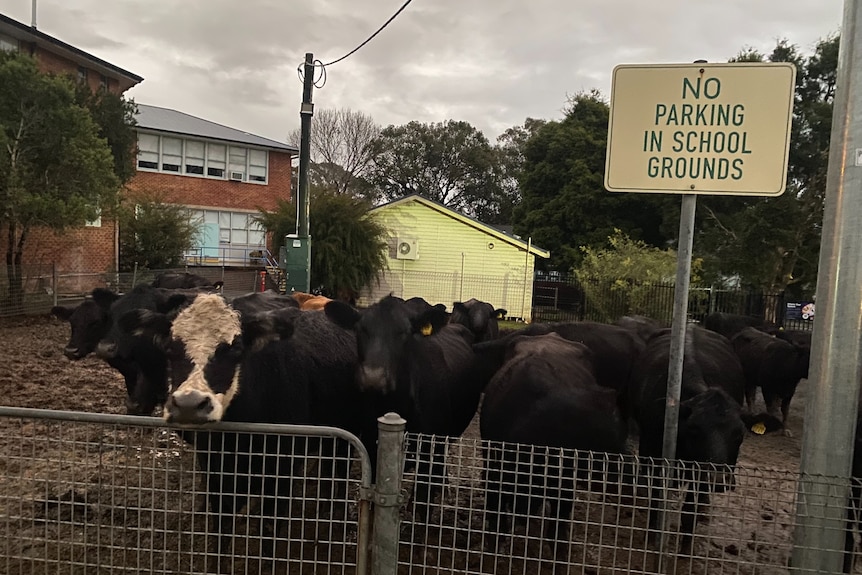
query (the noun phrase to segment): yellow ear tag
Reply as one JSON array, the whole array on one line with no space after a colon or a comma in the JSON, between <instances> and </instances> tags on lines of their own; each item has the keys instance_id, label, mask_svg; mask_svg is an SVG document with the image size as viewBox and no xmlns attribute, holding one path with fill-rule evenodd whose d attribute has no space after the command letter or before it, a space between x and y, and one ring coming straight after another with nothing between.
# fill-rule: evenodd
<instances>
[{"instance_id":1,"label":"yellow ear tag","mask_svg":"<svg viewBox=\"0 0 862 575\"><path fill-rule=\"evenodd\" d=\"M758 435L762 435L766 432L766 427L764 423L760 422L758 422L751 427L751 431Z\"/></svg>"},{"instance_id":2,"label":"yellow ear tag","mask_svg":"<svg viewBox=\"0 0 862 575\"><path fill-rule=\"evenodd\" d=\"M429 324L425 324L420 330L423 336L430 336L433 330L432 326L429 322Z\"/></svg>"}]
</instances>

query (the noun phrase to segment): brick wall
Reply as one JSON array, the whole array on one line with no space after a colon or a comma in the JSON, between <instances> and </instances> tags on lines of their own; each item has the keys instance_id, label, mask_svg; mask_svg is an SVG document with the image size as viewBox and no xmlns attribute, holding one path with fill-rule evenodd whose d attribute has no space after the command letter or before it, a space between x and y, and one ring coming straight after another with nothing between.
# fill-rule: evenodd
<instances>
[{"instance_id":1,"label":"brick wall","mask_svg":"<svg viewBox=\"0 0 862 575\"><path fill-rule=\"evenodd\" d=\"M138 171L129 183L130 193L158 194L164 202L199 207L245 210L256 210L260 208L271 211L276 208L278 199L291 199L291 163L289 154L270 151L268 180L267 185L199 177L184 176L144 171Z\"/></svg>"},{"instance_id":2,"label":"brick wall","mask_svg":"<svg viewBox=\"0 0 862 575\"><path fill-rule=\"evenodd\" d=\"M36 58L40 69L44 72L59 75L71 75L73 79L77 79L79 64L74 61L40 48L36 46L35 51L29 50L29 47L25 46ZM94 92L98 90L100 86L101 77L100 73L92 69L88 69L87 80L88 85ZM108 77L108 89L112 92L117 92L119 88L119 84L117 79Z\"/></svg>"},{"instance_id":3,"label":"brick wall","mask_svg":"<svg viewBox=\"0 0 862 575\"><path fill-rule=\"evenodd\" d=\"M114 270L115 246L115 222L103 219L100 227L87 227L69 230L65 232L56 232L41 228L32 230L25 243L22 263L28 264L55 265L59 273L88 272L105 272ZM5 261L7 246L7 239L4 233L0 240L0 247Z\"/></svg>"}]
</instances>

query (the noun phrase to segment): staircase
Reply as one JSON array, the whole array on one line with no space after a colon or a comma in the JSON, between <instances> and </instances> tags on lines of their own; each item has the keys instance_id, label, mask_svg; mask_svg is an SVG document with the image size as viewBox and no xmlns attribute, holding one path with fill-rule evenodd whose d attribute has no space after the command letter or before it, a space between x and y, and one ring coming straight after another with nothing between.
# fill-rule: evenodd
<instances>
[{"instance_id":1,"label":"staircase","mask_svg":"<svg viewBox=\"0 0 862 575\"><path fill-rule=\"evenodd\" d=\"M279 293L286 293L286 287L287 279L284 271L278 265L277 261L268 249L262 250L263 254L264 265L267 275L267 277L272 279L276 285Z\"/></svg>"}]
</instances>

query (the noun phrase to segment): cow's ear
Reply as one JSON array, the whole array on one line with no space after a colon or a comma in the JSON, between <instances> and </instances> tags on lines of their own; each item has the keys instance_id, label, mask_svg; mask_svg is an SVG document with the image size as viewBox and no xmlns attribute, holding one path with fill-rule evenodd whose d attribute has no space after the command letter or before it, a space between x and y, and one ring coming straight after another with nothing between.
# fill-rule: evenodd
<instances>
[{"instance_id":1,"label":"cow's ear","mask_svg":"<svg viewBox=\"0 0 862 575\"><path fill-rule=\"evenodd\" d=\"M449 315L444 304L437 304L411 320L414 333L419 333L424 336L429 336L439 331L442 327L448 323L449 319Z\"/></svg>"},{"instance_id":2,"label":"cow's ear","mask_svg":"<svg viewBox=\"0 0 862 575\"><path fill-rule=\"evenodd\" d=\"M171 320L167 315L143 309L136 309L123 314L118 320L119 327L125 332L137 337L142 337L151 338L156 346L162 349L167 349L171 340Z\"/></svg>"},{"instance_id":3,"label":"cow's ear","mask_svg":"<svg viewBox=\"0 0 862 575\"><path fill-rule=\"evenodd\" d=\"M71 316L75 310L75 308L70 308L62 306L54 306L51 310L51 314L59 319L68 321Z\"/></svg>"},{"instance_id":4,"label":"cow's ear","mask_svg":"<svg viewBox=\"0 0 862 575\"><path fill-rule=\"evenodd\" d=\"M92 298L100 307L108 309L112 303L118 299L120 295L106 288L95 288L92 292Z\"/></svg>"},{"instance_id":5,"label":"cow's ear","mask_svg":"<svg viewBox=\"0 0 862 575\"><path fill-rule=\"evenodd\" d=\"M494 312L496 319L503 319L508 313L507 309L501 308L497 308Z\"/></svg>"},{"instance_id":6,"label":"cow's ear","mask_svg":"<svg viewBox=\"0 0 862 575\"><path fill-rule=\"evenodd\" d=\"M295 328L294 322L298 314L303 313L293 308L286 308L282 310L276 310L247 317L242 319L242 338L244 348L253 352L258 351L272 341L289 339L293 334Z\"/></svg>"},{"instance_id":7,"label":"cow's ear","mask_svg":"<svg viewBox=\"0 0 862 575\"><path fill-rule=\"evenodd\" d=\"M334 323L345 329L352 329L360 318L360 312L348 304L337 300L334 300L327 303L324 307L325 315Z\"/></svg>"},{"instance_id":8,"label":"cow's ear","mask_svg":"<svg viewBox=\"0 0 862 575\"><path fill-rule=\"evenodd\" d=\"M464 304L463 302L454 302L453 305L453 313L457 312L460 313L467 315L469 313L467 308Z\"/></svg>"}]
</instances>

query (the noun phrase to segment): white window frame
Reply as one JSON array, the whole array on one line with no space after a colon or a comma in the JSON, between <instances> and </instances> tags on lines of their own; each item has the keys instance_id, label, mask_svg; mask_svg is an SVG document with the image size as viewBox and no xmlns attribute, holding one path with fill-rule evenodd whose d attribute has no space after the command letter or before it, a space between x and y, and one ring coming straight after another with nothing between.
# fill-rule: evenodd
<instances>
[{"instance_id":1,"label":"white window frame","mask_svg":"<svg viewBox=\"0 0 862 575\"><path fill-rule=\"evenodd\" d=\"M163 173L172 175L222 180L230 180L231 171L242 171L243 176L242 182L258 185L267 185L269 181L269 150L231 144L226 142L210 141L197 138L188 138L145 132L138 132L139 149L136 161L137 170ZM172 154L172 159L180 162L178 171L167 170L163 168L165 161L165 139L178 140L181 146L181 155ZM186 171L189 158L200 161L200 156L190 156L188 150L191 143L203 145L203 174L198 174ZM157 151L141 151L140 146L140 139L145 138L155 138ZM155 159L156 168L138 166L142 154L153 154L157 156L144 161ZM216 146L224 149L224 160L211 157L211 149ZM209 175L210 168L223 170L223 176ZM242 163L231 162L232 155L235 161L243 157ZM252 170L258 172L252 176ZM259 175L262 170L263 176Z\"/></svg>"}]
</instances>

